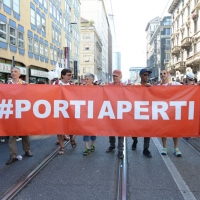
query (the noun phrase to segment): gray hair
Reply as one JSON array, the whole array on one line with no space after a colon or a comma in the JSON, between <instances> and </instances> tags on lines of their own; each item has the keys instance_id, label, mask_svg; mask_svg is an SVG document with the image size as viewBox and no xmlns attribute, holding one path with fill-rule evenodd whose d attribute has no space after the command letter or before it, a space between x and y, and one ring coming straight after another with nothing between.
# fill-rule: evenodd
<instances>
[{"instance_id":1,"label":"gray hair","mask_svg":"<svg viewBox=\"0 0 200 200\"><path fill-rule=\"evenodd\" d=\"M20 73L20 69L19 68L14 66L15 67L11 67L11 71L13 69L17 69Z\"/></svg>"},{"instance_id":2,"label":"gray hair","mask_svg":"<svg viewBox=\"0 0 200 200\"><path fill-rule=\"evenodd\" d=\"M93 80L94 80L95 77L94 76L92 73L87 73L87 75L86 73L84 77L86 77L84 78L88 77Z\"/></svg>"}]
</instances>

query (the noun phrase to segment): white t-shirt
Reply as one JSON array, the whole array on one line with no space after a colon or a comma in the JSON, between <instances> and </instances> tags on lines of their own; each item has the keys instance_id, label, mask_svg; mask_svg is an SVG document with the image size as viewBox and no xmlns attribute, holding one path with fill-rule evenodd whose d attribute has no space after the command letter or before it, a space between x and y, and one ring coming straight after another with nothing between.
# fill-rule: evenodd
<instances>
[{"instance_id":1,"label":"white t-shirt","mask_svg":"<svg viewBox=\"0 0 200 200\"><path fill-rule=\"evenodd\" d=\"M175 81L171 81L165 84L158 84L161 85L183 85L180 83Z\"/></svg>"},{"instance_id":2,"label":"white t-shirt","mask_svg":"<svg viewBox=\"0 0 200 200\"><path fill-rule=\"evenodd\" d=\"M64 83L60 80L59 79L58 84L55 83L58 81L53 82L52 86L53 85L71 85L70 83Z\"/></svg>"}]
</instances>

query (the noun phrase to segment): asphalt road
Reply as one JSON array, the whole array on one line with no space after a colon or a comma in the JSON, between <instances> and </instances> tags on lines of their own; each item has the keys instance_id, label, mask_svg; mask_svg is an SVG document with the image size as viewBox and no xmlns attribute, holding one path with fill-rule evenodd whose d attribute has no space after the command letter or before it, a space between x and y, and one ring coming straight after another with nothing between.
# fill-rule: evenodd
<instances>
[{"instance_id":1,"label":"asphalt road","mask_svg":"<svg viewBox=\"0 0 200 200\"><path fill-rule=\"evenodd\" d=\"M52 200L56 199L79 200L85 199L90 200L115 200L118 160L116 150L111 153L104 153L109 145L107 137L97 137L96 146L96 151L87 156L83 156L84 144L81 136L76 136L77 146L74 150L69 143L65 148L65 154L61 156L57 155L36 177L14 198L18 200ZM161 146L160 139L155 138L151 139L150 150L153 156L152 158L147 158L142 155L143 145L143 138L139 138L139 142L136 151L131 150L132 139L128 137L127 142L128 181L127 190L128 193L127 198L130 200L185 200L200 200L200 153L191 146L183 139L179 139L179 147L183 155L182 157L178 158L173 154L173 143L172 139L167 139L168 151L168 155L164 156L160 155ZM55 144L55 137L46 137L35 139L31 142L34 155L32 158L26 158L9 166L5 166L8 156L3 156L0 163L0 192L2 193L9 189L15 181L19 181L20 177L27 173L55 148L58 148ZM7 154L5 144L0 144L0 156ZM17 145L21 146L20 141Z\"/></svg>"}]
</instances>

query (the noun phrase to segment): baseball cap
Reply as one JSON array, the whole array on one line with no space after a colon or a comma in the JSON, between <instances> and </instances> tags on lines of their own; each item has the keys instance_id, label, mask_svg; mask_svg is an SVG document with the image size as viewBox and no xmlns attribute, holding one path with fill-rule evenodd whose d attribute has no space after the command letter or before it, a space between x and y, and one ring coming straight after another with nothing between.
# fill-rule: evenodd
<instances>
[{"instance_id":1,"label":"baseball cap","mask_svg":"<svg viewBox=\"0 0 200 200\"><path fill-rule=\"evenodd\" d=\"M123 73L119 70L114 70L112 74L113 75L117 76L121 76L122 74Z\"/></svg>"},{"instance_id":2,"label":"baseball cap","mask_svg":"<svg viewBox=\"0 0 200 200\"><path fill-rule=\"evenodd\" d=\"M148 72L150 75L152 72L146 68L144 68L140 70L140 74L142 74L146 72Z\"/></svg>"},{"instance_id":3,"label":"baseball cap","mask_svg":"<svg viewBox=\"0 0 200 200\"><path fill-rule=\"evenodd\" d=\"M194 74L192 72L188 72L186 75L186 77L187 77L192 80L196 79L195 78Z\"/></svg>"}]
</instances>

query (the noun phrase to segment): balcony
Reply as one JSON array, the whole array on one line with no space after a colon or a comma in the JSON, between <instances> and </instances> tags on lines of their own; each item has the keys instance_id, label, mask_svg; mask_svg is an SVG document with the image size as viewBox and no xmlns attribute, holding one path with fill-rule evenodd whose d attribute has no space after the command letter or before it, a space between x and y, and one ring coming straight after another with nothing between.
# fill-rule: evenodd
<instances>
[{"instance_id":1,"label":"balcony","mask_svg":"<svg viewBox=\"0 0 200 200\"><path fill-rule=\"evenodd\" d=\"M172 49L172 55L178 55L180 52L180 46L174 46Z\"/></svg>"},{"instance_id":2,"label":"balcony","mask_svg":"<svg viewBox=\"0 0 200 200\"><path fill-rule=\"evenodd\" d=\"M175 69L178 70L183 71L185 68L185 62L181 61L175 64Z\"/></svg>"},{"instance_id":3,"label":"balcony","mask_svg":"<svg viewBox=\"0 0 200 200\"><path fill-rule=\"evenodd\" d=\"M193 65L193 56L191 56L187 58L186 63L187 68L188 67L192 67Z\"/></svg>"},{"instance_id":4,"label":"balcony","mask_svg":"<svg viewBox=\"0 0 200 200\"><path fill-rule=\"evenodd\" d=\"M195 65L199 65L200 63L200 52L199 52L195 54L194 53L193 60L193 64Z\"/></svg>"},{"instance_id":5,"label":"balcony","mask_svg":"<svg viewBox=\"0 0 200 200\"><path fill-rule=\"evenodd\" d=\"M169 73L171 74L175 74L175 70L173 66L169 66L167 69L167 71L171 72Z\"/></svg>"},{"instance_id":6,"label":"balcony","mask_svg":"<svg viewBox=\"0 0 200 200\"><path fill-rule=\"evenodd\" d=\"M191 45L191 38L189 37L185 37L181 42L181 48L186 49L188 49Z\"/></svg>"}]
</instances>

